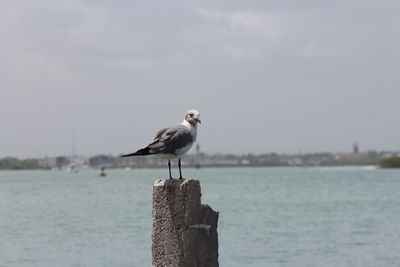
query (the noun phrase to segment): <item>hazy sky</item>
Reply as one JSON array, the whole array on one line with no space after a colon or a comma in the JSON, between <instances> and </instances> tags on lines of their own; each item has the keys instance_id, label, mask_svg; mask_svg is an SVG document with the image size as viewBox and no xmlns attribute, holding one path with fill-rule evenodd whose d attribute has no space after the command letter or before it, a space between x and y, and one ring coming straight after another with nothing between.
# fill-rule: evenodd
<instances>
[{"instance_id":1,"label":"hazy sky","mask_svg":"<svg viewBox=\"0 0 400 267\"><path fill-rule=\"evenodd\" d=\"M198 140L204 152L235 153L349 151L354 142L358 142L361 150L400 150L400 0L310 1L253 0L247 1L225 0L112 1L100 0L34 0L1 0L0 5L0 110L1 114L0 145L0 156L36 157L70 154L74 129L76 133L76 150L78 154L119 153L132 151L148 143L158 128L181 122L187 109L195 108L200 111L203 123L199 128Z\"/></svg>"}]
</instances>

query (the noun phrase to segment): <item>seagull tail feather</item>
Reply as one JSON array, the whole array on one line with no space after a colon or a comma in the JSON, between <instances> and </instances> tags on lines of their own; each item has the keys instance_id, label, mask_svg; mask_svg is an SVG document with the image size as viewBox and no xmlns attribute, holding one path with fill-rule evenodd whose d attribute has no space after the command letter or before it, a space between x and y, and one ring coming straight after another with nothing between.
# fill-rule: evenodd
<instances>
[{"instance_id":1,"label":"seagull tail feather","mask_svg":"<svg viewBox=\"0 0 400 267\"><path fill-rule=\"evenodd\" d=\"M140 149L137 151L132 153L120 155L120 157L126 157L139 156L143 156L152 154L154 153L150 153L150 149L149 147L145 147L145 148Z\"/></svg>"}]
</instances>

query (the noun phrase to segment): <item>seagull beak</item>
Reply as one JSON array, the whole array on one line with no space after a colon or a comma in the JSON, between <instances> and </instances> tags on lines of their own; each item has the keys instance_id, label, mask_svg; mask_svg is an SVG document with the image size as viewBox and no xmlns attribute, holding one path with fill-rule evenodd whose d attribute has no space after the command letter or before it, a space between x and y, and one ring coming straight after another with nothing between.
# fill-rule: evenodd
<instances>
[{"instance_id":1,"label":"seagull beak","mask_svg":"<svg viewBox=\"0 0 400 267\"><path fill-rule=\"evenodd\" d=\"M200 124L201 124L201 122L200 118L195 118L196 121Z\"/></svg>"}]
</instances>

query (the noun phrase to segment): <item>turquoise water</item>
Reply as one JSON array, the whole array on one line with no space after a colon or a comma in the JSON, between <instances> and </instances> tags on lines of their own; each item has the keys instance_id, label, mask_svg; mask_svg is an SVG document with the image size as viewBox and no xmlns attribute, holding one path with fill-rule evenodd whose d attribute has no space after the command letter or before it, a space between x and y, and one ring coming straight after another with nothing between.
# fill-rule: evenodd
<instances>
[{"instance_id":1,"label":"turquoise water","mask_svg":"<svg viewBox=\"0 0 400 267\"><path fill-rule=\"evenodd\" d=\"M329 266L372 266L400 266L400 170L381 170L359 167L343 168L244 168L184 169L185 176L200 179L203 193L202 201L220 212L219 228L220 256L220 266L236 267L249 266ZM59 171L0 171L0 266L38 266L42 267L67 266L151 266L151 209L153 180L167 176L167 169L142 169L138 170L107 170L108 177L98 177L98 171L84 171L77 173L67 173Z\"/></svg>"}]
</instances>

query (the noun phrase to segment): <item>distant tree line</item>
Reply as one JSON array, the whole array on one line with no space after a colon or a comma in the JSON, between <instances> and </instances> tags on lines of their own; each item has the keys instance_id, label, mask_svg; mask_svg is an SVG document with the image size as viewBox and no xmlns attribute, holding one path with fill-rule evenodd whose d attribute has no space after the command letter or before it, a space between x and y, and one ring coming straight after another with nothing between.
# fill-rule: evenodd
<instances>
[{"instance_id":1,"label":"distant tree line","mask_svg":"<svg viewBox=\"0 0 400 267\"><path fill-rule=\"evenodd\" d=\"M379 165L382 167L393 167L400 166L400 152L369 151L362 153L327 153L287 154L268 153L260 154L244 154L240 155L230 154L207 154L203 153L186 155L183 159L183 164L190 166L216 167L221 166L334 166L357 165ZM141 157L121 158L117 156L107 155L102 154L80 159L80 163L91 168L99 168L103 167L112 168L123 168L127 167L142 168L151 168L165 166L165 160L155 157ZM69 165L73 160L65 156L58 156L58 157L42 159L26 159L8 158L0 159L0 170L47 169L56 168L61 169Z\"/></svg>"},{"instance_id":2,"label":"distant tree line","mask_svg":"<svg viewBox=\"0 0 400 267\"><path fill-rule=\"evenodd\" d=\"M380 167L383 168L400 168L400 157L391 157L389 158L383 159L380 163Z\"/></svg>"},{"instance_id":3,"label":"distant tree line","mask_svg":"<svg viewBox=\"0 0 400 267\"><path fill-rule=\"evenodd\" d=\"M23 160L11 157L7 157L7 158L0 159L0 170L19 170L38 169L45 169L43 166L39 165L38 160L34 159L23 159Z\"/></svg>"}]
</instances>

